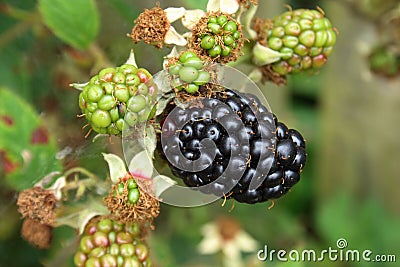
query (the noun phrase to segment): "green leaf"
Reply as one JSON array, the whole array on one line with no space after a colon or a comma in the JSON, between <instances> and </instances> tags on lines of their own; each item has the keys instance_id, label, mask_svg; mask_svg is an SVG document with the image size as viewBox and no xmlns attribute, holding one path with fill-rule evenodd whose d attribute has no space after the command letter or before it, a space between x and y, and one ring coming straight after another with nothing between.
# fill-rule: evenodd
<instances>
[{"instance_id":1,"label":"green leaf","mask_svg":"<svg viewBox=\"0 0 400 267\"><path fill-rule=\"evenodd\" d=\"M0 88L0 169L5 175L7 184L17 190L21 190L26 189L32 186L50 173L57 172L62 170L61 164L55 157L57 150L55 140L43 125L39 116L31 106L12 92L8 90Z\"/></svg>"},{"instance_id":2,"label":"green leaf","mask_svg":"<svg viewBox=\"0 0 400 267\"><path fill-rule=\"evenodd\" d=\"M103 203L103 199L100 197L94 198L96 197L90 197L87 202L78 204L73 206L69 206L63 209L62 214L58 214L55 224L56 228L62 225L66 225L79 230L79 234L83 233L85 227L88 222L93 218L97 216L101 216L110 214L107 208Z\"/></svg>"},{"instance_id":3,"label":"green leaf","mask_svg":"<svg viewBox=\"0 0 400 267\"><path fill-rule=\"evenodd\" d=\"M99 30L99 25L100 23L98 10L94 0L39 0L39 10L43 17L45 24L53 31L55 35L68 44L79 49L85 49L93 42L97 35Z\"/></svg>"}]
</instances>

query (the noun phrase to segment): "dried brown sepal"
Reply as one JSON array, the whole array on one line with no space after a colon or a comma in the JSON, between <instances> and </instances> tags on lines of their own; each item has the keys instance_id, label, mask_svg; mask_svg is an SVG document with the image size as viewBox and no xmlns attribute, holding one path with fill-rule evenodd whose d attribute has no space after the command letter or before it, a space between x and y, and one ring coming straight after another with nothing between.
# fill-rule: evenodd
<instances>
[{"instance_id":1,"label":"dried brown sepal","mask_svg":"<svg viewBox=\"0 0 400 267\"><path fill-rule=\"evenodd\" d=\"M262 78L261 82L264 84L265 83L268 81L270 81L280 86L282 85L286 85L287 84L287 80L286 76L283 76L277 73L273 70L271 65L269 64L270 65L265 65L260 67L260 69L262 73Z\"/></svg>"},{"instance_id":2,"label":"dried brown sepal","mask_svg":"<svg viewBox=\"0 0 400 267\"><path fill-rule=\"evenodd\" d=\"M244 40L241 24L228 14L219 11L215 12L208 13L199 20L192 30L192 35L188 41L188 47L199 55L203 59L209 62L227 63L229 62L236 61L241 54L241 50L244 44ZM225 47L223 40L223 31L218 35L213 34L211 30L207 27L209 18L211 16L217 16L224 15L230 20L235 22L240 33L240 38L236 41L237 45L231 52L229 56L224 57L220 55L216 57L211 57L208 55L206 50L201 47L201 41L203 36L207 34L211 35L215 38L217 43L223 48Z\"/></svg>"},{"instance_id":3,"label":"dried brown sepal","mask_svg":"<svg viewBox=\"0 0 400 267\"><path fill-rule=\"evenodd\" d=\"M51 245L52 236L52 232L53 228L51 226L44 224L42 224L32 219L28 218L26 218L23 222L21 230L21 235L23 239L24 239L31 244L41 249L46 249L50 247Z\"/></svg>"},{"instance_id":4,"label":"dried brown sepal","mask_svg":"<svg viewBox=\"0 0 400 267\"><path fill-rule=\"evenodd\" d=\"M134 22L135 26L134 26L130 35L134 43L141 41L145 42L147 44L155 45L158 49L162 48L165 36L170 27L170 23L167 17L166 13L161 7L155 7L151 9L145 9L138 17Z\"/></svg>"},{"instance_id":5,"label":"dried brown sepal","mask_svg":"<svg viewBox=\"0 0 400 267\"><path fill-rule=\"evenodd\" d=\"M104 198L104 202L108 209L111 213L110 218L118 221L122 223L133 222L138 222L143 228L149 227L152 229L154 229L152 222L159 214L160 205L158 200L147 192L151 189L145 190L141 189L143 188L138 187L140 194L139 200L134 204L130 204L128 201L128 194L127 181L131 178L136 179L129 174L128 173L125 177L121 178L119 182L113 185L112 189L109 195ZM123 183L124 185L123 194L118 194L117 187L119 183ZM143 181L139 184L143 187Z\"/></svg>"},{"instance_id":6,"label":"dried brown sepal","mask_svg":"<svg viewBox=\"0 0 400 267\"><path fill-rule=\"evenodd\" d=\"M260 44L264 46L268 46L266 41L268 32L273 26L273 24L272 20L268 19L263 20L257 17L253 19L251 27L257 34L257 36L256 41L260 43Z\"/></svg>"},{"instance_id":7,"label":"dried brown sepal","mask_svg":"<svg viewBox=\"0 0 400 267\"><path fill-rule=\"evenodd\" d=\"M34 187L20 192L17 202L18 210L22 217L34 220L39 223L49 225L53 225L56 218L56 203L57 201L53 193L40 187Z\"/></svg>"}]
</instances>

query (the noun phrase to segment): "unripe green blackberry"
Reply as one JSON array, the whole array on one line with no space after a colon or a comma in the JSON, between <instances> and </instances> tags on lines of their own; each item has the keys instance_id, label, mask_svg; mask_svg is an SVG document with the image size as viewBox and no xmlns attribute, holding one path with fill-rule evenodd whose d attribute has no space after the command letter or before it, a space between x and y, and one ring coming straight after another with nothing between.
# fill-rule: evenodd
<instances>
[{"instance_id":1,"label":"unripe green blackberry","mask_svg":"<svg viewBox=\"0 0 400 267\"><path fill-rule=\"evenodd\" d=\"M152 77L150 73L145 69L136 67L128 63L116 68L107 68L100 71L96 76L92 77L88 84L84 88L79 97L79 106L94 131L103 134L120 135L126 122L129 126L133 126L140 122L144 122L148 120L155 102L157 91L156 85L151 81Z\"/></svg>"},{"instance_id":2,"label":"unripe green blackberry","mask_svg":"<svg viewBox=\"0 0 400 267\"><path fill-rule=\"evenodd\" d=\"M159 215L159 201L154 196L149 194L151 191L150 186L145 183L140 184L141 188L138 185L137 181L138 177L133 177L129 172L125 176L120 178L118 182L113 185L108 196L104 198L104 202L111 214L110 218L117 220L122 223L130 223L139 222L143 226L153 228L152 223L154 219Z\"/></svg>"},{"instance_id":3,"label":"unripe green blackberry","mask_svg":"<svg viewBox=\"0 0 400 267\"><path fill-rule=\"evenodd\" d=\"M132 205L136 204L139 199L140 195L140 190L139 192L138 186L136 182L133 178L131 178L125 181L120 181L117 185L116 189L113 193L115 196L120 195L120 196L124 194L124 190L126 187L127 193L127 204L132 204Z\"/></svg>"},{"instance_id":4,"label":"unripe green blackberry","mask_svg":"<svg viewBox=\"0 0 400 267\"><path fill-rule=\"evenodd\" d=\"M285 12L273 19L273 25L269 28L267 33L266 44L269 48L282 54L280 61L272 63L272 70L283 76L290 73L294 73L309 69L319 69L326 63L328 56L332 53L336 40L336 33L330 21L321 10L298 9Z\"/></svg>"},{"instance_id":5,"label":"unripe green blackberry","mask_svg":"<svg viewBox=\"0 0 400 267\"><path fill-rule=\"evenodd\" d=\"M382 45L374 48L371 52L369 56L369 64L370 68L374 73L382 75L386 77L395 77L396 75L400 75L400 52L396 50L395 45Z\"/></svg>"},{"instance_id":6,"label":"unripe green blackberry","mask_svg":"<svg viewBox=\"0 0 400 267\"><path fill-rule=\"evenodd\" d=\"M108 218L94 218L87 224L83 233L81 234L78 249L74 256L74 263L76 267L100 267L139 266L148 267L153 265L149 257L149 250L146 244L141 240L140 233L140 228L138 223L129 223L123 224Z\"/></svg>"},{"instance_id":7,"label":"unripe green blackberry","mask_svg":"<svg viewBox=\"0 0 400 267\"><path fill-rule=\"evenodd\" d=\"M176 89L180 90L184 90L188 93L193 94L199 90L199 86L206 84L210 81L210 73L204 68L204 64L200 57L196 53L192 51L185 51L177 59L173 59L170 64L168 70L172 78L173 85Z\"/></svg>"},{"instance_id":8,"label":"unripe green blackberry","mask_svg":"<svg viewBox=\"0 0 400 267\"><path fill-rule=\"evenodd\" d=\"M243 44L243 37L240 24L234 19L230 15L219 12L215 13L212 13L200 19L193 29L192 34L193 38L189 43L189 47L197 52L201 56L207 57L212 61L225 63L236 60L239 52Z\"/></svg>"}]
</instances>

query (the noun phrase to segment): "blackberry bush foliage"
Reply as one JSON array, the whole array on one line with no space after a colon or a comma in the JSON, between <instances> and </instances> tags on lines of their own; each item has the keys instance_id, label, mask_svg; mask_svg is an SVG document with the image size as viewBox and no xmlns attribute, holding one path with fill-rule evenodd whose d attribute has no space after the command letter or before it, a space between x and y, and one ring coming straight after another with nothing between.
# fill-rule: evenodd
<instances>
[{"instance_id":1,"label":"blackberry bush foliage","mask_svg":"<svg viewBox=\"0 0 400 267\"><path fill-rule=\"evenodd\" d=\"M54 226L67 225L76 228L80 236L74 256L74 266L152 266L145 238L149 229L154 229L153 221L160 213L160 200L168 203L169 197L176 197L178 192L190 193L186 197L178 196L186 201L201 195L200 204L195 201L185 206L194 206L220 199L233 199L244 203L253 204L283 197L300 179L300 174L306 164L307 154L304 138L297 130L288 128L272 111L256 84L261 76L266 80L279 84L283 83L287 74L322 68L332 53L336 38L336 31L322 10L291 10L277 16L273 20L253 18L257 7L256 0L209 0L206 10L188 10L184 8L160 8L145 9L134 22L129 41L135 44L139 41L172 51L164 57L163 70L153 74L137 65L133 49L127 62L118 67L102 66L100 71L84 83L75 83L71 85L80 91L75 103L91 128L86 138L92 130L98 134L93 141L104 135L119 137L123 147L124 160L113 154L102 154L111 172L100 177L80 166L61 171L57 169L27 186L21 186L17 203L24 222L21 234L28 241L41 248L49 248ZM30 154L26 150L18 151L18 158L22 155L24 163L14 162L14 154L2 149L0 153L2 166L9 173L30 161ZM45 145L51 140L40 126L32 134L31 145ZM245 75L233 67L244 62L254 70ZM16 118L2 115L0 122L11 128ZM179 34L171 24L179 20L186 29L184 33ZM69 152L59 151L57 158L62 159ZM376 55L372 60L379 66L381 56ZM157 162L156 150L164 160ZM157 167L169 165L159 173Z\"/></svg>"}]
</instances>

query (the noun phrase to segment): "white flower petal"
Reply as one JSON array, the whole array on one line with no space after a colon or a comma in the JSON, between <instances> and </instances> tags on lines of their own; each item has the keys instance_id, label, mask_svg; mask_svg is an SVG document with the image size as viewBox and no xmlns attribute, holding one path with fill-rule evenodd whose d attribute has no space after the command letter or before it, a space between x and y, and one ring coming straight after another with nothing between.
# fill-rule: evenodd
<instances>
[{"instance_id":1,"label":"white flower petal","mask_svg":"<svg viewBox=\"0 0 400 267\"><path fill-rule=\"evenodd\" d=\"M232 14L233 14L237 12L239 8L239 4L237 0L220 0L220 11L225 13Z\"/></svg>"},{"instance_id":2,"label":"white flower petal","mask_svg":"<svg viewBox=\"0 0 400 267\"><path fill-rule=\"evenodd\" d=\"M226 257L232 260L232 262L236 261L236 260L240 259L241 255L240 254L240 245L236 242L233 240L232 240L225 242L223 245L223 252Z\"/></svg>"},{"instance_id":3,"label":"white flower petal","mask_svg":"<svg viewBox=\"0 0 400 267\"><path fill-rule=\"evenodd\" d=\"M191 30L197 23L206 13L203 10L197 9L193 10L187 10L182 18L182 24L187 28Z\"/></svg>"},{"instance_id":4,"label":"white flower petal","mask_svg":"<svg viewBox=\"0 0 400 267\"><path fill-rule=\"evenodd\" d=\"M240 249L241 251L248 252L253 252L258 248L258 244L256 240L253 238L247 233L243 231L239 231L236 236L235 238L235 242Z\"/></svg>"},{"instance_id":5,"label":"white flower petal","mask_svg":"<svg viewBox=\"0 0 400 267\"><path fill-rule=\"evenodd\" d=\"M166 12L166 16L167 16L169 22L171 23L183 17L186 11L184 7L177 8L173 7L169 7L164 10Z\"/></svg>"},{"instance_id":6,"label":"white flower petal","mask_svg":"<svg viewBox=\"0 0 400 267\"><path fill-rule=\"evenodd\" d=\"M147 179L151 178L153 171L153 163L147 152L147 151L144 150L136 154L132 159L129 165L129 170L132 175L136 177L147 178Z\"/></svg>"},{"instance_id":7,"label":"white flower petal","mask_svg":"<svg viewBox=\"0 0 400 267\"><path fill-rule=\"evenodd\" d=\"M171 26L169 30L167 32L165 36L164 42L167 44L174 44L180 46L185 46L187 43L186 39L176 31L174 27Z\"/></svg>"},{"instance_id":8,"label":"white flower petal","mask_svg":"<svg viewBox=\"0 0 400 267\"><path fill-rule=\"evenodd\" d=\"M207 12L216 12L220 10L220 0L209 0L207 4Z\"/></svg>"},{"instance_id":9,"label":"white flower petal","mask_svg":"<svg viewBox=\"0 0 400 267\"><path fill-rule=\"evenodd\" d=\"M62 189L65 187L66 183L66 179L63 175L62 177L59 177L52 186L48 188L48 190L52 190L56 199L59 200L61 200L62 196Z\"/></svg>"},{"instance_id":10,"label":"white flower petal","mask_svg":"<svg viewBox=\"0 0 400 267\"><path fill-rule=\"evenodd\" d=\"M226 244L223 250L224 257L223 258L223 266L226 267L243 267L245 266L242 260L242 258L240 252L240 251L234 243L235 242L230 242Z\"/></svg>"},{"instance_id":11,"label":"white flower petal","mask_svg":"<svg viewBox=\"0 0 400 267\"><path fill-rule=\"evenodd\" d=\"M200 254L214 254L221 250L222 248L222 242L219 236L220 235L208 235L202 240L198 246L198 250Z\"/></svg>"}]
</instances>

